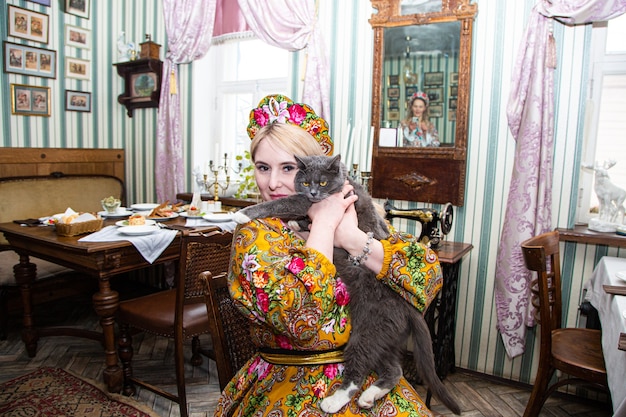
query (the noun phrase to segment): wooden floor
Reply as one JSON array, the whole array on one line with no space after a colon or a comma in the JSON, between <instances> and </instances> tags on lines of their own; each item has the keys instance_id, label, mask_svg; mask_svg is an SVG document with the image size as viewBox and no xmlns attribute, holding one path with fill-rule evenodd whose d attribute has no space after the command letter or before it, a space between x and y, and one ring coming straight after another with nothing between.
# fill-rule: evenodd
<instances>
[{"instance_id":1,"label":"wooden floor","mask_svg":"<svg viewBox=\"0 0 626 417\"><path fill-rule=\"evenodd\" d=\"M0 382L25 374L42 366L60 367L86 378L102 382L103 362L103 350L99 343L91 340L68 337L50 337L41 339L36 357L28 358L19 335L19 317L11 315L11 326L8 340L0 342ZM445 383L457 397L462 410L462 416L522 416L530 393L529 389L458 370L446 378ZM136 375L142 375L152 381L169 387L175 393L175 379L173 369L173 344L165 339L148 336L136 335L134 342L135 355L134 362ZM195 368L188 364L187 371L187 393L191 417L212 416L219 394L215 365L205 359L203 365ZM541 416L611 416L610 409L604 404L580 401L577 397L552 396L543 408ZM64 323L95 329L99 329L99 324L88 299L77 298L63 304L73 306L65 311L58 311L58 307L44 306L39 308L40 322L51 316L61 317ZM144 390L138 390L136 399L150 407L162 416L179 416L178 405ZM433 399L432 407L433 413L449 416L454 415ZM425 398L426 390L418 385L417 390ZM210 338L205 337L202 342L210 345Z\"/></svg>"}]
</instances>

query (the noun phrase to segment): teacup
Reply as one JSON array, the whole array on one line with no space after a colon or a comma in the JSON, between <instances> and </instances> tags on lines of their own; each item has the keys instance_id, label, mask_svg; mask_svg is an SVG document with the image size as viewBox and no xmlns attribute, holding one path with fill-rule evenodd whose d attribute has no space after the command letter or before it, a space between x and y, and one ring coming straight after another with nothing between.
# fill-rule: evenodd
<instances>
[{"instance_id":1,"label":"teacup","mask_svg":"<svg viewBox=\"0 0 626 417\"><path fill-rule=\"evenodd\" d=\"M121 200L113 197L107 197L101 201L102 206L105 211L110 214L116 213L121 204Z\"/></svg>"}]
</instances>

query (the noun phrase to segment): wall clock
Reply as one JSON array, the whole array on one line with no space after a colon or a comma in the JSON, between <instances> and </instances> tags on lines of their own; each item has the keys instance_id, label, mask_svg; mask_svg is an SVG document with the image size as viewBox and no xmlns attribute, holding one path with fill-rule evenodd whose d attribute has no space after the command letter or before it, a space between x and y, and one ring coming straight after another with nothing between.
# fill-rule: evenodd
<instances>
[{"instance_id":1,"label":"wall clock","mask_svg":"<svg viewBox=\"0 0 626 417\"><path fill-rule=\"evenodd\" d=\"M139 59L137 60L114 64L117 68L117 72L124 80L124 92L118 96L118 102L126 107L128 116L132 118L134 109L139 108L158 108L159 104L162 72L162 61L155 59Z\"/></svg>"}]
</instances>

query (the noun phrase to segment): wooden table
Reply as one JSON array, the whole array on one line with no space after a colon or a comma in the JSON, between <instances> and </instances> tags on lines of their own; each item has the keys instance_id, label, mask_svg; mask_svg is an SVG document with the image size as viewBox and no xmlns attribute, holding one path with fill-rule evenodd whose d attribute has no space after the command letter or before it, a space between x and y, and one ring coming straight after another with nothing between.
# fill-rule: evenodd
<instances>
[{"instance_id":1,"label":"wooden table","mask_svg":"<svg viewBox=\"0 0 626 417\"><path fill-rule=\"evenodd\" d=\"M613 412L616 417L626 415L626 351L619 349L620 334L626 333L626 295L619 295L609 294L604 290L604 285L617 286L621 288L626 287L626 283L616 276L617 272L626 271L626 258L604 256L597 265L592 276L585 284L586 293L585 298L597 309L602 329L602 348L607 371L607 378L613 404Z\"/></svg>"},{"instance_id":2,"label":"wooden table","mask_svg":"<svg viewBox=\"0 0 626 417\"><path fill-rule=\"evenodd\" d=\"M94 308L100 319L102 334L91 331L67 328L65 334L103 340L106 368L104 372L104 380L110 392L118 392L122 389L123 379L122 370L118 363L117 349L115 344L114 317L119 304L119 294L110 287L110 278L116 275L150 266L130 242L126 241L94 243L77 242L83 236L65 237L57 236L52 227L24 227L14 223L0 223L0 230L20 257L20 263L13 268L16 281L21 287L24 311L22 336L29 356L35 356L39 337L51 333L44 328L39 328L35 325L32 312L32 303L25 301L31 299L30 287L36 276L36 266L29 262L29 255L65 266L93 277L98 280L99 290L93 297ZM153 264L178 260L180 251L180 238L178 235ZM185 219L177 218L166 223L184 225ZM114 220L105 220L105 225L114 224ZM61 334L60 329L55 327L54 334Z\"/></svg>"}]
</instances>

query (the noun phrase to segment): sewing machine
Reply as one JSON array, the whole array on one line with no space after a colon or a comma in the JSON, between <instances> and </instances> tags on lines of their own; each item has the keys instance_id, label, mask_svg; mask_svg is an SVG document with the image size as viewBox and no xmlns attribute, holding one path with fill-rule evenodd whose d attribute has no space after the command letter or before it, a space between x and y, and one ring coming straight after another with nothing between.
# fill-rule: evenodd
<instances>
[{"instance_id":1,"label":"sewing machine","mask_svg":"<svg viewBox=\"0 0 626 417\"><path fill-rule=\"evenodd\" d=\"M390 220L397 217L418 221L421 225L419 240L425 243L430 243L431 248L436 248L440 243L442 235L447 235L451 230L453 218L453 209L450 203L445 204L440 211L430 208L399 209L393 206L386 200L384 207L386 214L386 218Z\"/></svg>"}]
</instances>

